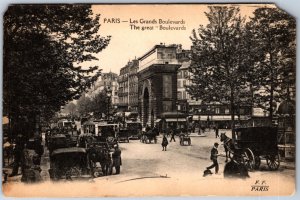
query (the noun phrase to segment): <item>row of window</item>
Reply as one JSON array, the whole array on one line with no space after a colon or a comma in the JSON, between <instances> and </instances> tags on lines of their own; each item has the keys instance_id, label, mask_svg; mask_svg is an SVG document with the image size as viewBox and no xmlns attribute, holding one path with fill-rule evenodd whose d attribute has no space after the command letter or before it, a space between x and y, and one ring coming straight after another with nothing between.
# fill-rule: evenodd
<instances>
[{"instance_id":1,"label":"row of window","mask_svg":"<svg viewBox=\"0 0 300 200\"><path fill-rule=\"evenodd\" d=\"M230 114L230 109L225 107L211 107L213 108L208 107L206 108L202 108L198 110L200 112L198 113L209 114ZM247 108L240 108L239 110L239 114L243 115L245 114L249 114L251 113L251 109Z\"/></svg>"},{"instance_id":2,"label":"row of window","mask_svg":"<svg viewBox=\"0 0 300 200\"><path fill-rule=\"evenodd\" d=\"M176 58L176 54L172 53L168 53L158 52L157 54L157 58L160 59L175 59Z\"/></svg>"},{"instance_id":3,"label":"row of window","mask_svg":"<svg viewBox=\"0 0 300 200\"><path fill-rule=\"evenodd\" d=\"M180 70L179 72L178 70L177 77L178 79L187 78L188 78L188 71L186 70Z\"/></svg>"},{"instance_id":4,"label":"row of window","mask_svg":"<svg viewBox=\"0 0 300 200\"><path fill-rule=\"evenodd\" d=\"M188 99L190 98L190 95L185 91L177 91L177 97L179 100Z\"/></svg>"},{"instance_id":5,"label":"row of window","mask_svg":"<svg viewBox=\"0 0 300 200\"><path fill-rule=\"evenodd\" d=\"M177 80L177 88L184 88L187 84L188 86L188 81L186 80Z\"/></svg>"}]
</instances>

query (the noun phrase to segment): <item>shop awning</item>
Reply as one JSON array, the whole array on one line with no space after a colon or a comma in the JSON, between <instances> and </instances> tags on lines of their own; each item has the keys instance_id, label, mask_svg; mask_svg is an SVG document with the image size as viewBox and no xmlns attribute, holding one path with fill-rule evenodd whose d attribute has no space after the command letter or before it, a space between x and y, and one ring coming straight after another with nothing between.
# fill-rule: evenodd
<instances>
[{"instance_id":1,"label":"shop awning","mask_svg":"<svg viewBox=\"0 0 300 200\"><path fill-rule=\"evenodd\" d=\"M162 119L156 119L155 123L159 123Z\"/></svg>"},{"instance_id":2,"label":"shop awning","mask_svg":"<svg viewBox=\"0 0 300 200\"><path fill-rule=\"evenodd\" d=\"M181 122L186 122L186 119L185 118L181 118L175 119L177 118L173 119L175 118L173 118L166 119L166 122L178 122L176 121Z\"/></svg>"},{"instance_id":3,"label":"shop awning","mask_svg":"<svg viewBox=\"0 0 300 200\"><path fill-rule=\"evenodd\" d=\"M200 121L198 120L203 121L207 121L207 117L209 116L206 115L193 115L193 118L191 118L195 121Z\"/></svg>"},{"instance_id":4,"label":"shop awning","mask_svg":"<svg viewBox=\"0 0 300 200\"><path fill-rule=\"evenodd\" d=\"M231 120L231 116L229 115L209 115L211 116L204 115L200 115L200 118L199 116L199 115L194 115L193 118L194 121L199 121L199 118L201 122L202 121L207 121L208 118L208 116L210 121L229 121ZM240 120L247 120L250 118L247 116L240 116ZM235 116L235 120L238 120L238 116Z\"/></svg>"}]
</instances>

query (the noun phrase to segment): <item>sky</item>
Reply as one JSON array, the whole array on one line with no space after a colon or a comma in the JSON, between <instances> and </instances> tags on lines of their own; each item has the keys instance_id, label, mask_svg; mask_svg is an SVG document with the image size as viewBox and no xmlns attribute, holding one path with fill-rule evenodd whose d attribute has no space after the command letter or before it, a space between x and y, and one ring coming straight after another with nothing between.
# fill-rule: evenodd
<instances>
[{"instance_id":1,"label":"sky","mask_svg":"<svg viewBox=\"0 0 300 200\"><path fill-rule=\"evenodd\" d=\"M190 49L191 43L190 37L193 29L197 29L201 25L206 25L208 21L204 13L208 11L208 6L204 4L168 5L162 5L94 5L92 8L94 14L100 14L100 36L111 36L111 40L108 46L97 56L100 60L93 63L99 66L105 72L113 72L118 74L120 73L120 69L126 65L128 61L141 57L144 54L157 44L164 43L167 45L172 44L182 44L183 49ZM184 24L164 24L164 26L168 26L168 25L181 27L183 25L186 30L159 30L159 19L175 21L184 21ZM239 6L241 11L242 16L252 16L253 11L259 6L266 6L266 4L261 4L257 5L253 4L235 4L235 6ZM153 30L135 30L130 26L134 24L142 29L142 26L153 26ZM156 20L157 24L147 24L141 23L141 20ZM136 19L137 23L133 23Z\"/></svg>"}]
</instances>

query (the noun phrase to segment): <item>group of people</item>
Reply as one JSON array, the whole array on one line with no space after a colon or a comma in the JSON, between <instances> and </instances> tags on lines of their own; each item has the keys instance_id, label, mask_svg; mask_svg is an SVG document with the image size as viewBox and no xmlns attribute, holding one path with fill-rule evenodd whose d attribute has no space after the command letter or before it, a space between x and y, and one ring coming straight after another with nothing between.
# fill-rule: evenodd
<instances>
[{"instance_id":1,"label":"group of people","mask_svg":"<svg viewBox=\"0 0 300 200\"><path fill-rule=\"evenodd\" d=\"M219 157L218 148L219 144L216 142L215 142L211 150L210 155L210 160L214 163L205 169L209 170L213 168L215 168L215 174L218 174L219 170L218 155ZM162 145L162 151L166 151L167 150L168 142L169 144L166 134L164 134L163 137L161 145ZM175 130L171 130L171 137L170 142L174 141L175 142L176 142L175 137L176 133ZM215 133L217 139L219 136L219 131L218 126L214 126ZM181 130L181 134L183 134L182 132Z\"/></svg>"},{"instance_id":2,"label":"group of people","mask_svg":"<svg viewBox=\"0 0 300 200\"><path fill-rule=\"evenodd\" d=\"M30 140L26 140L22 135L18 135L15 140L15 145L13 151L13 155L14 159L12 173L8 176L11 177L16 176L19 172L19 168L21 168L21 174L22 176L21 181L24 182L36 182L41 181L41 177L40 174L41 170L40 166L41 162L41 156L42 156L44 152L44 148L41 142L40 138L34 138L31 142Z\"/></svg>"},{"instance_id":3,"label":"group of people","mask_svg":"<svg viewBox=\"0 0 300 200\"><path fill-rule=\"evenodd\" d=\"M166 151L168 143L169 143L167 138L166 134L163 134L162 144L161 144L163 148L162 151ZM170 142L174 141L175 142L176 142L175 138L176 132L176 130L169 130L171 131L167 132L167 135L171 135ZM180 130L180 134L178 135L184 135L183 130Z\"/></svg>"}]
</instances>

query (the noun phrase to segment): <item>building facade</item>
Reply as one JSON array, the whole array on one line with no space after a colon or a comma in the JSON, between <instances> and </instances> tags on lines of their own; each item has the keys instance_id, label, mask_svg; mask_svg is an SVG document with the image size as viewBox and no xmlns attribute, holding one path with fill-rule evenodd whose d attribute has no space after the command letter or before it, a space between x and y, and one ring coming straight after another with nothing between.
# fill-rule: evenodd
<instances>
[{"instance_id":1,"label":"building facade","mask_svg":"<svg viewBox=\"0 0 300 200\"><path fill-rule=\"evenodd\" d=\"M178 62L176 57L176 53L177 45L171 45L167 46L163 44L159 44L161 45L156 45L149 51L139 58L138 83L139 107L139 114L142 122L144 126L148 125L153 127L156 120L162 117L164 113L171 112L176 112L177 90L177 71L180 66Z\"/></svg>"},{"instance_id":2,"label":"building facade","mask_svg":"<svg viewBox=\"0 0 300 200\"><path fill-rule=\"evenodd\" d=\"M118 82L119 86L118 95L119 99L118 108L119 111L127 111L128 107L128 103L129 101L128 96L129 90L128 86L129 84L128 80L129 74L129 66L127 63L125 66L120 69L120 74L118 78Z\"/></svg>"},{"instance_id":3,"label":"building facade","mask_svg":"<svg viewBox=\"0 0 300 200\"><path fill-rule=\"evenodd\" d=\"M111 101L113 106L117 106L119 102L118 92L119 88L118 83L118 75L115 73L110 72L108 73L102 73L102 74L96 82L91 88L87 94L87 95L91 97L99 93L105 89L110 89L111 91Z\"/></svg>"},{"instance_id":4,"label":"building facade","mask_svg":"<svg viewBox=\"0 0 300 200\"><path fill-rule=\"evenodd\" d=\"M134 59L135 60L129 61L122 69L121 67L119 78L118 76L119 90L118 94L119 96L119 102L118 107L120 111L126 111L130 112L134 111L137 112L138 108L138 79L137 74L139 66L139 64L138 60Z\"/></svg>"},{"instance_id":5,"label":"building facade","mask_svg":"<svg viewBox=\"0 0 300 200\"><path fill-rule=\"evenodd\" d=\"M129 67L128 82L128 92L129 90L128 96L129 94L128 101L128 111L133 112L138 112L138 75L137 75L139 67L139 61L135 59L135 60L132 61L128 63Z\"/></svg>"}]
</instances>

